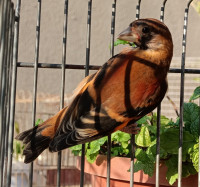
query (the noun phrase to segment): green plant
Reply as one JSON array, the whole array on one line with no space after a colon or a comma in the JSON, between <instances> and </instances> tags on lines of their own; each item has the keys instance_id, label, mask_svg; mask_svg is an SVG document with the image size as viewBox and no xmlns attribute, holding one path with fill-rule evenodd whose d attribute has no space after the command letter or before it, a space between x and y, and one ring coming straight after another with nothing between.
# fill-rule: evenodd
<instances>
[{"instance_id":1,"label":"green plant","mask_svg":"<svg viewBox=\"0 0 200 187\"><path fill-rule=\"evenodd\" d=\"M183 142L183 169L182 176L187 177L190 175L196 174L198 171L198 165L199 151L198 146L200 114L200 107L192 101L200 97L200 87L197 87L191 97L189 102L184 103L184 115ZM157 118L156 113L152 115L147 115L140 119L137 123L140 128L140 132L136 135L135 139L136 147L135 153L136 161L134 164L134 172L142 170L151 177L153 174L155 169L156 155L156 135L157 129L156 122ZM164 116L161 116L160 139L160 158L162 163L166 165L168 169L167 172L166 177L170 184L174 183L178 177L178 159L179 137L179 117L175 122L172 120ZM112 156L130 157L131 148L130 141L130 135L120 131L116 131L111 136L112 145L111 152ZM86 144L85 148L86 150L86 158L91 164L95 161L98 154L107 154L107 136L102 138ZM81 155L81 145L78 145L71 148L72 152L76 155Z\"/></svg>"},{"instance_id":2,"label":"green plant","mask_svg":"<svg viewBox=\"0 0 200 187\"><path fill-rule=\"evenodd\" d=\"M133 47L135 47L135 44L134 43L123 40L118 39L114 42L114 46L117 46L123 44L121 45L126 45L127 44Z\"/></svg>"},{"instance_id":3,"label":"green plant","mask_svg":"<svg viewBox=\"0 0 200 187\"><path fill-rule=\"evenodd\" d=\"M13 153L16 159L18 160L22 158L23 148L24 150L24 144L23 146L22 142L19 141L15 139L13 141ZM20 133L19 126L19 125L16 121L14 125L15 129L15 133L18 134Z\"/></svg>"}]
</instances>

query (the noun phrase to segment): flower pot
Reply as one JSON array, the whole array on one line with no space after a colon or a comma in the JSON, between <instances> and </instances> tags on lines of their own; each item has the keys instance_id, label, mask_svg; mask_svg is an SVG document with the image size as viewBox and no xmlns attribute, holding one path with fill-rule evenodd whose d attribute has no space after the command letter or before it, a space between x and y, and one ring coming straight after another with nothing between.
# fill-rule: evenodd
<instances>
[{"instance_id":1,"label":"flower pot","mask_svg":"<svg viewBox=\"0 0 200 187\"><path fill-rule=\"evenodd\" d=\"M130 186L129 181L130 183L130 172L127 171L130 169L130 158L117 157L113 157L112 159L111 157L111 166L110 179L111 177L110 183L110 187L128 187ZM92 186L95 187L106 187L107 161L107 157L103 155L99 155L94 163L92 164L85 160L85 173L87 173L91 175L92 182ZM155 186L155 175L154 173L153 177L149 177L148 175L143 173L142 171L137 171L139 172L134 173L134 187L151 187ZM192 175L194 176L190 176L187 178L183 178L182 181L182 187L186 187L190 186L193 187L198 186L198 175ZM171 186L166 179L166 176L167 168L165 165L161 165L160 168L160 187L162 187ZM77 166L80 170L81 163L81 159L79 158L77 164ZM173 186L177 186L177 182L172 185Z\"/></svg>"}]
</instances>

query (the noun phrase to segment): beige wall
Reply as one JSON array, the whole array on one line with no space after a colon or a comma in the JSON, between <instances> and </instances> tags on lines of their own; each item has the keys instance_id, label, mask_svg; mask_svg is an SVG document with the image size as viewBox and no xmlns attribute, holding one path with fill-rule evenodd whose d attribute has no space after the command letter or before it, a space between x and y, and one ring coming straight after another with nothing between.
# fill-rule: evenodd
<instances>
[{"instance_id":1,"label":"beige wall","mask_svg":"<svg viewBox=\"0 0 200 187\"><path fill-rule=\"evenodd\" d=\"M63 12L64 0L42 0L41 34L40 47L40 55L39 62L52 63L61 63L62 55ZM94 65L101 65L108 60L110 56L109 51L110 34L111 12L111 8L112 0L93 0L92 19L91 48L91 59L90 63ZM85 64L85 59L87 10L87 0L69 0L68 32L67 55L67 63L74 64ZM34 62L35 40L35 31L37 8L37 1L29 0L22 0L21 14L19 52L19 62ZM181 57L181 46L184 9L187 1L183 0L168 0L166 7L165 21L172 33L174 42L174 57ZM190 12L188 38L187 56L192 57L200 57L200 46L199 48L200 39L199 35L200 31L200 17L191 6ZM116 37L129 23L135 19L135 9L137 0L123 0L117 1L116 32ZM59 93L60 85L60 71L58 70L42 69L44 70L39 70L39 77L38 92ZM160 13L161 0L143 0L141 4L141 17L153 17L159 19ZM25 89L32 90L33 80L33 70L29 69L19 68L18 73L18 89ZM80 70L66 70L66 91L70 92L84 75L84 72ZM120 47L116 47L116 53L120 51Z\"/></svg>"}]
</instances>

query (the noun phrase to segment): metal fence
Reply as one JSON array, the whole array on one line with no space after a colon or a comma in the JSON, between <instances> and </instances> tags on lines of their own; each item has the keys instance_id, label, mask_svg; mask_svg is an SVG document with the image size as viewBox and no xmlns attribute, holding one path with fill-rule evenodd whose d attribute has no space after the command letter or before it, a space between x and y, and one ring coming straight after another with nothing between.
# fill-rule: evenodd
<instances>
[{"instance_id":1,"label":"metal fence","mask_svg":"<svg viewBox=\"0 0 200 187\"><path fill-rule=\"evenodd\" d=\"M17 69L23 67L30 68L34 68L34 80L32 108L32 124L34 127L36 112L36 101L38 77L38 68L46 68L61 69L62 72L60 104L60 109L64 108L65 76L65 69L80 69L85 70L85 76L89 75L89 70L98 70L99 66L90 65L90 48L91 30L92 8L92 0L88 0L87 34L86 59L85 65L78 65L66 64L67 27L68 25L68 0L65 0L64 9L63 40L63 49L62 64L39 63L39 55L41 8L42 0L38 0L38 7L36 31L35 60L35 63L18 62L18 42L19 34L20 12L21 0L17 0L15 12L12 0L1 0L0 3L0 91L0 151L0 187L5 186L9 187L11 184L13 141L15 110L16 81L17 73ZM180 125L179 146L178 169L178 186L181 187L182 175L182 158L183 136L183 113L184 91L184 78L185 74L200 74L200 69L185 69L186 40L187 34L188 17L189 9L192 0L189 0L185 11L183 33L181 69L171 68L169 73L178 73L181 75L180 96ZM156 172L156 186L159 187L159 174L160 152L160 111L161 105L157 109L158 116L157 121L157 139ZM111 57L114 53L115 23L116 11L116 5L117 1L113 0L112 8L110 6L111 14ZM111 152L111 136L108 136L107 173L107 186L110 186ZM132 148L130 179L130 186L134 186L134 177L133 173L134 169L134 154L135 136L131 135ZM85 146L82 144L81 171L81 178L80 186L84 186L84 174ZM60 151L58 154L57 169L57 186L61 185L60 179L61 171L61 159L62 155ZM31 187L33 182L33 163L32 163L29 170L29 184L26 184ZM161 9L160 20L164 22L164 13L167 0L162 1ZM139 19L140 15L140 6L141 0L139 0L136 9L136 19ZM200 185L200 175L199 177L199 187Z\"/></svg>"}]
</instances>

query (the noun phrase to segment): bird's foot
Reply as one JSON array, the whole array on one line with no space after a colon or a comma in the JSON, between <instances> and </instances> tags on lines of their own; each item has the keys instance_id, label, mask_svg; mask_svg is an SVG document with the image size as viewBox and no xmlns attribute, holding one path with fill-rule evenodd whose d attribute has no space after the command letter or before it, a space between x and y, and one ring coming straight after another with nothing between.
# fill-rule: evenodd
<instances>
[{"instance_id":1,"label":"bird's foot","mask_svg":"<svg viewBox=\"0 0 200 187\"><path fill-rule=\"evenodd\" d=\"M132 123L134 124L131 124L127 126L126 126L120 130L123 132L125 132L131 134L138 134L138 132L140 129L141 128L137 127L137 123Z\"/></svg>"}]
</instances>

